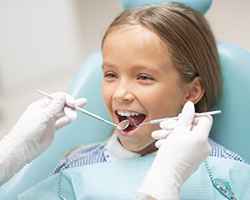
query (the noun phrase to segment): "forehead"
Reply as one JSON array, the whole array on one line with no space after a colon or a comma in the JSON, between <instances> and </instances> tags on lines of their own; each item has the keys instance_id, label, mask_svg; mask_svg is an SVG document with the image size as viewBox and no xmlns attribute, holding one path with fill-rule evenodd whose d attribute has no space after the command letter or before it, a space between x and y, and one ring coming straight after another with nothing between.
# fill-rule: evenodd
<instances>
[{"instance_id":1,"label":"forehead","mask_svg":"<svg viewBox=\"0 0 250 200\"><path fill-rule=\"evenodd\" d=\"M108 34L104 41L103 46L103 51L104 59L110 55L115 56L113 55L131 56L139 58L142 57L149 59L165 59L171 62L171 56L170 52L167 47L157 35L153 32L147 29L140 26L132 26L134 27L122 28L113 31Z\"/></svg>"},{"instance_id":2,"label":"forehead","mask_svg":"<svg viewBox=\"0 0 250 200\"><path fill-rule=\"evenodd\" d=\"M105 42L107 38L109 39L112 37L123 35L129 35L129 34L133 37L142 40L145 44L154 42L155 43L155 47L157 47L168 48L167 46L155 33L147 28L137 24L136 25L120 26L122 27L115 28L107 34L105 39L104 42Z\"/></svg>"}]
</instances>

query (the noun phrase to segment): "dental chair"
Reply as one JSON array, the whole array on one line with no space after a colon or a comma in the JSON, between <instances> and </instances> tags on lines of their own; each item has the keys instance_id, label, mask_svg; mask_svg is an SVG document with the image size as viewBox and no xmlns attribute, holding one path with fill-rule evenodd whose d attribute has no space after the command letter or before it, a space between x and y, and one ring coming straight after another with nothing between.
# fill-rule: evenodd
<instances>
[{"instance_id":1,"label":"dental chair","mask_svg":"<svg viewBox=\"0 0 250 200\"><path fill-rule=\"evenodd\" d=\"M242 48L236 45L222 42L218 42L217 45L220 57L222 67L223 81L223 94L220 100L217 104L214 109L219 109L223 112L217 116L213 116L214 120L212 129L210 133L210 137L219 143L223 145L229 149L241 155L250 163L250 119L249 115L250 111L250 104L249 106L250 98L250 53Z\"/></svg>"},{"instance_id":2,"label":"dental chair","mask_svg":"<svg viewBox=\"0 0 250 200\"><path fill-rule=\"evenodd\" d=\"M223 111L220 115L214 116L214 122L210 137L233 151L243 156L250 163L250 147L249 143L250 139L250 108L249 104L250 100L250 78L250 53L238 46L228 43L218 42L218 48L223 71L224 90L222 97L214 109L219 109ZM19 194L46 178L47 178L52 170L63 156L75 147L95 142L106 140L114 127L78 112L78 119L57 132L53 144L44 153L31 163L26 166L8 182L0 188L0 199L15 200ZM74 77L70 86L67 92L75 97L87 97L88 103L84 108L109 120L109 117L104 106L101 89L102 71L101 72L102 56L101 51L97 51L91 55L84 61L75 77ZM135 1L126 1L122 1L124 7L131 7L131 5L124 5L128 2L137 2ZM206 7L209 8L209 2Z\"/></svg>"}]
</instances>

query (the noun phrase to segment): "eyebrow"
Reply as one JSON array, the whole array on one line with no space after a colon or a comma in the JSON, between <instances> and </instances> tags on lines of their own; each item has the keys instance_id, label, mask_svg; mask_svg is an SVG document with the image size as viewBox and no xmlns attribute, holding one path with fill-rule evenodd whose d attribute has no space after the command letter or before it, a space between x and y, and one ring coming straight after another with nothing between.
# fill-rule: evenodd
<instances>
[{"instance_id":1,"label":"eyebrow","mask_svg":"<svg viewBox=\"0 0 250 200\"><path fill-rule=\"evenodd\" d=\"M105 66L109 66L108 67L110 66L113 67L113 65L112 64L103 62L101 68L102 66L102 70Z\"/></svg>"},{"instance_id":2,"label":"eyebrow","mask_svg":"<svg viewBox=\"0 0 250 200\"><path fill-rule=\"evenodd\" d=\"M136 69L148 70L153 71L158 71L155 66L147 63L146 64L142 63L137 63L139 64L136 64L133 66L137 68ZM108 62L103 62L102 66L102 70L105 66L110 67L112 67L110 68L117 66L113 64Z\"/></svg>"}]
</instances>

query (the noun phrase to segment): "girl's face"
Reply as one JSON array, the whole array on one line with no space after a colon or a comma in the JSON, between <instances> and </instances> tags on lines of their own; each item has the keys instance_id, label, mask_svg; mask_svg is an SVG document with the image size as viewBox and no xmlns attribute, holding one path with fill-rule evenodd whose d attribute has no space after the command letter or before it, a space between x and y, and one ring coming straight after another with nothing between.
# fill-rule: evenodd
<instances>
[{"instance_id":1,"label":"girl's face","mask_svg":"<svg viewBox=\"0 0 250 200\"><path fill-rule=\"evenodd\" d=\"M152 131L159 129L159 125L144 125L137 127L140 123L149 121L155 119L160 118L177 116L180 112L186 100L188 84L183 81L180 75L174 67L171 57L166 47L164 47L159 38L152 32L139 28L125 30L120 30L109 33L104 42L103 47L103 95L106 107L110 116L114 123L118 124L121 120L128 119L131 125L126 129L122 131L117 131L120 143L127 149L144 155L155 151L154 140L151 136Z\"/></svg>"}]
</instances>

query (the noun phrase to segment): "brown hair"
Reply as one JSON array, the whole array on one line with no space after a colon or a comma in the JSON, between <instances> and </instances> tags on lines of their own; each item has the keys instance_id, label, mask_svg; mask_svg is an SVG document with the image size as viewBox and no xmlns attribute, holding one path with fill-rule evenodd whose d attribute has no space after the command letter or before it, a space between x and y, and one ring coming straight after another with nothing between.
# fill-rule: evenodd
<instances>
[{"instance_id":1,"label":"brown hair","mask_svg":"<svg viewBox=\"0 0 250 200\"><path fill-rule=\"evenodd\" d=\"M107 36L110 32L122 29L129 29L139 26L155 33L165 45L170 52L172 58L176 68L187 82L191 82L195 77L199 76L202 82L203 87L205 91L203 96L200 101L196 104L196 111L201 112L205 111L215 105L222 93L222 79L221 70L218 53L214 36L210 28L208 23L202 14L180 3L167 3L167 4L156 6L147 6L125 10L113 21L107 30L103 38L102 45Z\"/></svg>"}]
</instances>

